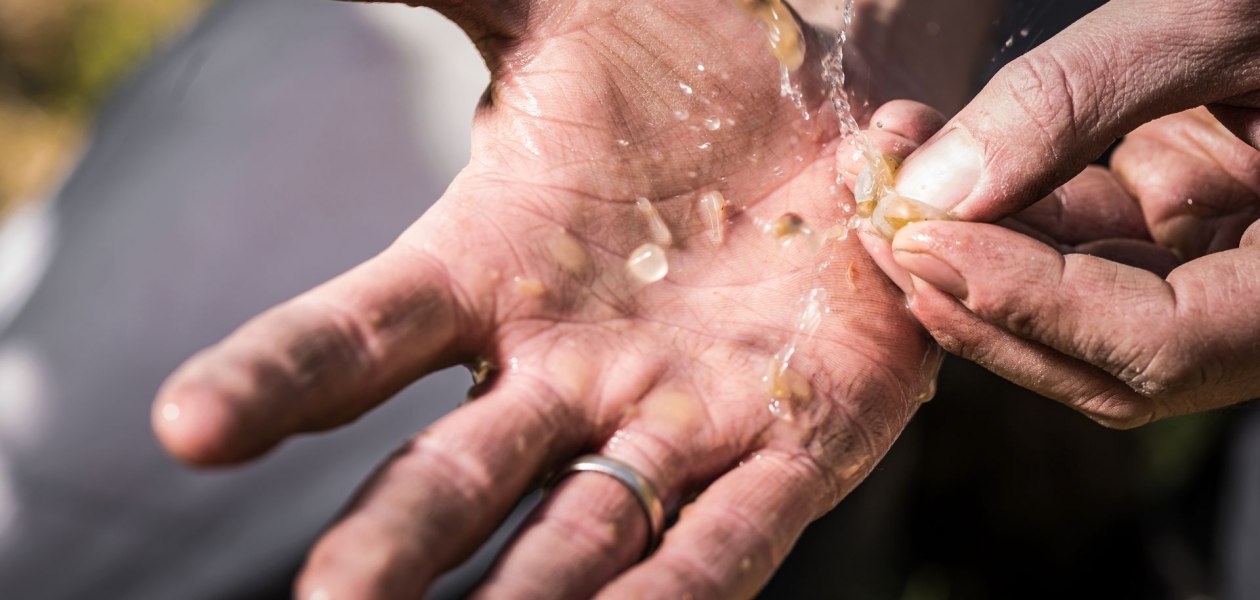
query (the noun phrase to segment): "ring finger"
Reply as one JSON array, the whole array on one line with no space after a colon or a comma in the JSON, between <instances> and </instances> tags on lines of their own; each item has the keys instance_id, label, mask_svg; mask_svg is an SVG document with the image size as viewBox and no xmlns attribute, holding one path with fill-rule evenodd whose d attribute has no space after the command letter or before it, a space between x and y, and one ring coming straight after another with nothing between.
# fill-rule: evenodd
<instances>
[{"instance_id":1,"label":"ring finger","mask_svg":"<svg viewBox=\"0 0 1260 600\"><path fill-rule=\"evenodd\" d=\"M623 483L603 474L573 473L560 482L505 551L477 594L481 598L516 597L576 598L589 596L641 558L654 541L640 499ZM664 383L628 407L622 423L598 452L602 455L623 462L654 485L666 507L675 506L687 494L708 484L741 457L754 441L740 439L731 426L753 403L724 403L702 398L691 388L675 383ZM707 409L717 404L712 414Z\"/></svg>"}]
</instances>

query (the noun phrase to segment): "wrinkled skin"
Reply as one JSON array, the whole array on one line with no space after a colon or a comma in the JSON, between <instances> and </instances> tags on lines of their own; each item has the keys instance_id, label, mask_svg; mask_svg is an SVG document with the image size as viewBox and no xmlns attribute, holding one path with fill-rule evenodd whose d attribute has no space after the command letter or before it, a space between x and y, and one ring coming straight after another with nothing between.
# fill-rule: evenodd
<instances>
[{"instance_id":1,"label":"wrinkled skin","mask_svg":"<svg viewBox=\"0 0 1260 600\"><path fill-rule=\"evenodd\" d=\"M1147 238L1180 252L1184 266L1133 245L1138 239L1091 248L1111 260L1077 254L1067 256L996 226L953 222L907 226L877 258L901 286L915 293L914 312L944 346L1020 384L1067 403L1110 427L1133 427L1162 417L1215 408L1260 396L1260 312L1253 301L1260 293L1260 225L1255 224L1260 120L1260 4L1252 0L1159 1L1113 0L1002 69L969 104L905 160L895 182L897 191L968 222L995 222L1014 214L1075 178L1120 137L1131 136L1114 155L1112 175L1096 170L1079 176L1092 179L1064 196L1073 207L1056 215L1053 203L1040 216L1053 220L1073 212L1118 215L1132 223L1133 205L1140 205Z\"/></svg>"},{"instance_id":2,"label":"wrinkled skin","mask_svg":"<svg viewBox=\"0 0 1260 600\"><path fill-rule=\"evenodd\" d=\"M1260 284L1260 152L1228 130L1204 107L1160 118L1135 130L1115 149L1109 169L1091 168L1002 227L980 223L946 222L909 225L892 240L865 239L891 277L912 297L911 309L945 349L980 364L1010 380L1070 406L1104 425L1126 429L1162 418L1230 405L1260 396L1260 313L1254 303ZM875 116L895 121L941 122L940 116L926 106L900 102L883 107ZM906 156L929 136L901 137L896 151Z\"/></svg>"},{"instance_id":3,"label":"wrinkled skin","mask_svg":"<svg viewBox=\"0 0 1260 600\"><path fill-rule=\"evenodd\" d=\"M346 274L253 320L172 374L155 403L154 424L163 444L180 459L199 465L232 464L258 457L291 435L344 425L428 372L484 357L502 368L476 398L418 435L387 460L313 549L297 587L300 598L416 598L438 575L471 555L519 499L549 471L583 452L596 451L624 460L649 477L672 508L697 495L654 555L639 564L647 529L635 500L616 481L597 475L571 476L555 489L509 546L478 593L486 597L749 597L763 585L807 523L827 511L867 475L905 426L939 365L933 346L905 309L902 294L881 275L853 237L814 254L798 243L784 249L755 224L793 210L815 226L835 222L848 192L834 190L837 128L813 71L800 73L814 117L809 123L779 94L778 69L754 20L722 0L687 2L435 3L470 33L491 66L493 82L475 121L473 159L440 201L385 252ZM768 409L767 366L795 328L802 294L818 285L828 290L828 309L815 336L801 343L792 366L807 383L791 401L792 420L777 419ZM667 279L646 287L626 275L625 258L650 235L634 198L652 198L675 238ZM714 244L695 204L698 192L720 190L732 206L723 243ZM717 132L701 126L710 115L725 120Z\"/></svg>"}]
</instances>

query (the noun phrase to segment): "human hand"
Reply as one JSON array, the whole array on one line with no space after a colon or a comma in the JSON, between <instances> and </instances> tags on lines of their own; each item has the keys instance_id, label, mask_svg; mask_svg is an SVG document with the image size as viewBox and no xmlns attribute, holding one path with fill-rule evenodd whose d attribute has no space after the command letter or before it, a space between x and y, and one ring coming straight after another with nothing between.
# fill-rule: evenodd
<instances>
[{"instance_id":1,"label":"human hand","mask_svg":"<svg viewBox=\"0 0 1260 600\"><path fill-rule=\"evenodd\" d=\"M1205 104L1227 128L1252 145L1260 148L1260 6L1251 0L1215 0L1188 3L1153 0L1113 0L1001 70L984 90L905 163L895 186L900 193L933 205L967 221L994 221L1015 213L1070 180L1121 137L1145 122Z\"/></svg>"},{"instance_id":2,"label":"human hand","mask_svg":"<svg viewBox=\"0 0 1260 600\"><path fill-rule=\"evenodd\" d=\"M1070 255L1011 230L993 225L944 221L907 225L890 244L874 235L863 238L912 296L912 311L944 347L1030 389L1063 402L1110 427L1130 427L1164 417L1228 405L1260 395L1260 314L1249 301L1260 289L1260 153L1238 140L1203 108L1156 120L1129 135L1112 156L1112 170L1090 169L1016 219L1017 227L1045 239L1082 244ZM932 114L924 107L905 107L876 117L897 122ZM1188 261L1180 267L1162 247ZM912 151L914 140L905 141L902 154Z\"/></svg>"},{"instance_id":3,"label":"human hand","mask_svg":"<svg viewBox=\"0 0 1260 600\"><path fill-rule=\"evenodd\" d=\"M201 466L231 464L257 457L290 436L345 425L414 380L442 367L485 359L500 368L474 400L435 424L390 457L314 549L297 586L301 598L413 598L478 547L512 507L543 475L585 451L598 451L634 466L675 507L700 492L649 559L633 567L648 540L639 505L615 480L589 475L569 477L555 489L502 555L478 594L487 597L683 596L725 598L750 596L764 583L807 523L829 509L872 470L927 393L938 362L929 341L854 239L829 241L819 253L803 234L786 248L761 227L791 210L820 231L838 219L846 194L834 188L837 128L810 66L800 72L811 120L779 95L779 69L753 19L720 0L685 2L434 2L479 44L494 78L474 127L474 158L441 200L384 253L342 276L263 315L188 362L165 384L154 406L154 426L168 450ZM626 258L653 237L667 251L669 275L652 284L630 275ZM725 195L724 214L710 224L706 211L712 191ZM667 230L652 226L635 198L649 198ZM797 339L789 370L779 371L782 347Z\"/></svg>"}]
</instances>

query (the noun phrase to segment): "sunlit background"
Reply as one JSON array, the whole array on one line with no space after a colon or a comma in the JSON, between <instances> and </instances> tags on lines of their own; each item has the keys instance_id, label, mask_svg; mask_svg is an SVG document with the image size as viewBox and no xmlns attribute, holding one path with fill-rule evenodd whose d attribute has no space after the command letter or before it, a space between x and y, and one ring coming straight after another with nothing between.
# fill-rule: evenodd
<instances>
[{"instance_id":1,"label":"sunlit background","mask_svg":"<svg viewBox=\"0 0 1260 600\"><path fill-rule=\"evenodd\" d=\"M94 114L111 89L145 58L189 24L206 4L206 0L0 0L0 219L19 203L43 196L81 150Z\"/></svg>"},{"instance_id":2,"label":"sunlit background","mask_svg":"<svg viewBox=\"0 0 1260 600\"><path fill-rule=\"evenodd\" d=\"M370 427L396 434L401 420L388 413L339 441L360 449L355 462L333 463L337 440L302 445L240 478L193 476L166 463L147 433L147 404L159 380L185 356L261 310L344 269L382 245L439 194L466 155L466 126L484 74L458 81L478 59L452 26L428 13L399 7L353 6L319 0L246 0L220 4L223 13L273 18L280 10L299 11L327 38L306 42L346 61L343 76L380 88L375 95L323 78L319 65L269 55L247 74L223 40L256 40L270 33L229 19L208 29L198 48L209 55L206 78L238 86L166 117L189 128L209 156L234 158L236 147L298 149L290 159L250 173L249 163L275 159L281 151L237 164L230 187L214 171L193 182L237 191L237 205L218 207L217 198L196 189L123 207L133 189L115 186L99 195L80 187L68 214L123 214L137 222L160 206L170 210L132 232L103 234L100 247L64 240L63 261L104 254L111 268L180 247L183 259L134 277L90 278L64 266L29 306L39 309L84 291L97 295L98 305L82 314L48 309L47 321L88 332L80 344L94 349L101 372L74 373L107 400L114 379L132 379L118 409L91 408L127 424L114 433L106 421L92 433L129 439L133 446L117 453L118 483L77 455L60 463L46 459L68 447L53 439L29 453L0 434L0 518L8 514L10 500L45 510L46 487L125 487L126 461L147 474L167 504L135 510L117 496L102 506L97 495L85 494L84 530L118 521L141 546L179 532L159 519L175 513L202 549L166 576L187 579L194 568L208 580L237 574L212 571L205 558L232 554L233 543L254 546L283 509L265 503L237 508L238 490L272 483L274 505L293 506L299 497L322 499L276 536L274 590L283 590L309 539L382 453L360 441L389 446ZM939 399L927 406L878 472L832 515L811 529L766 596L788 598L867 597L908 598L999 597L1053 571L1046 593L1085 586L1152 597L1186 598L1213 588L1212 562L1223 546L1215 530L1235 427L1220 413L1174 420L1132 432L1106 432L1066 410L994 380L974 366L955 363L946 370ZM18 207L51 199L93 140L98 115L155 54L179 40L215 2L208 0L0 0L0 223ZM1046 2L1017 2L992 37L992 70L1053 32ZM49 376L47 397L15 402L11 361L0 360L0 421L18 405L52 414L69 414L87 399L56 387L66 375ZM93 334L97 322L121 320L133 310L163 327L176 323L166 344L114 352L114 330ZM188 239L154 230L204 221L227 238L239 227L243 240L269 238L267 261L230 253L232 242L216 239L200 249L181 246ZM57 345L22 331L0 339L0 357L21 355L30 372L58 373ZM171 166L154 157L131 163L99 161L92 182L137 177L166 192L178 184L161 181ZM196 297L222 311L215 313L171 291L188 283L223 295L223 299ZM72 438L94 459L125 446L83 438ZM322 494L307 494L295 481L307 484L312 464L323 470ZM154 142L171 155L184 151L182 131ZM85 548L79 559L122 562L118 552ZM350 250L332 246L357 220L360 237ZM176 48L160 76L171 78L190 50ZM223 525L239 525L240 535L214 545L203 530L237 531ZM183 301L166 321L145 306ZM66 236L92 234L88 219L71 220ZM81 464L91 465L92 485L73 480ZM225 114L241 120L234 128L208 122ZM272 119L292 98L302 98L301 107ZM126 115L115 115L122 129L141 129ZM435 418L431 403L407 416ZM16 570L0 560L0 583ZM249 125L283 120L266 133ZM230 598L282 597L247 591ZM259 80L276 84L266 91L248 89ZM462 390L462 375L440 385ZM321 147L313 142L333 136L341 143ZM271 218L250 236L249 223ZM323 164L346 168L335 178ZM182 280L154 284L163 273ZM389 123L372 123L372 115L388 115ZM161 576L129 572L138 581ZM174 165L196 163L193 152Z\"/></svg>"}]
</instances>

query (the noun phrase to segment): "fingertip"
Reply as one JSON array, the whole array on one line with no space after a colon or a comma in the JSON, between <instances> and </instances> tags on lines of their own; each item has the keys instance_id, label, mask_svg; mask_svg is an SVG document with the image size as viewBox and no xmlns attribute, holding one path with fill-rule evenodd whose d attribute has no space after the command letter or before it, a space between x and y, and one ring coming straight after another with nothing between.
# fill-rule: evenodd
<instances>
[{"instance_id":1,"label":"fingertip","mask_svg":"<svg viewBox=\"0 0 1260 600\"><path fill-rule=\"evenodd\" d=\"M178 460L191 466L208 467L231 464L246 459L227 441L232 438L234 419L223 395L177 372L162 386L153 405L151 416L152 426L159 441L169 454Z\"/></svg>"},{"instance_id":2,"label":"fingertip","mask_svg":"<svg viewBox=\"0 0 1260 600\"><path fill-rule=\"evenodd\" d=\"M879 269L884 272L888 279L908 296L913 296L914 289L908 272L897 263L893 256L892 247L887 239L870 230L868 226L864 226L859 232L859 239L868 254Z\"/></svg>"},{"instance_id":3,"label":"fingertip","mask_svg":"<svg viewBox=\"0 0 1260 600\"><path fill-rule=\"evenodd\" d=\"M893 100L882 105L872 115L870 121L870 129L876 131L885 131L912 140L917 144L921 144L933 135L945 125L946 119L942 114L926 104L910 100Z\"/></svg>"}]
</instances>

